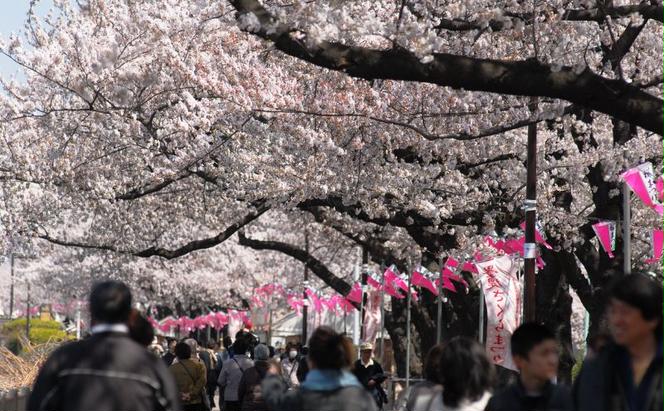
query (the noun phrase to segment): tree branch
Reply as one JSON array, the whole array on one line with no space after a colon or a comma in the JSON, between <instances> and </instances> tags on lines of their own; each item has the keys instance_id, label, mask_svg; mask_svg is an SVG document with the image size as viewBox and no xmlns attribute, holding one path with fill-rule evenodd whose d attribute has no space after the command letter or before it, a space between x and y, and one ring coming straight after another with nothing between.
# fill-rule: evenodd
<instances>
[{"instance_id":1,"label":"tree branch","mask_svg":"<svg viewBox=\"0 0 664 411\"><path fill-rule=\"evenodd\" d=\"M552 71L550 66L534 60L510 61L474 58L445 53L435 53L430 63L423 63L420 58L403 49L378 50L309 38L307 34L280 23L256 0L230 0L241 16L253 13L260 23L260 28L253 27L255 35L273 42L276 48L289 55L321 67L343 72L350 76L368 80L377 79L387 79L430 83L460 89L491 92L512 95L548 97L566 100L603 113L663 136L662 110L663 101L624 81L604 78L587 69L578 73L571 67L565 67L558 71Z\"/></svg>"},{"instance_id":2,"label":"tree branch","mask_svg":"<svg viewBox=\"0 0 664 411\"><path fill-rule=\"evenodd\" d=\"M239 231L238 236L239 244L257 250L270 250L280 252L292 257L306 265L312 272L335 291L345 297L352 289L351 285L346 282L332 273L326 265L309 253L293 245L276 241L266 241L247 238L243 231ZM358 308L356 304L353 305Z\"/></svg>"},{"instance_id":3,"label":"tree branch","mask_svg":"<svg viewBox=\"0 0 664 411\"><path fill-rule=\"evenodd\" d=\"M175 249L168 249L154 246L140 251L122 250L112 245L104 245L92 244L76 241L69 241L52 237L48 233L38 235L37 237L57 245L107 251L111 251L117 253L131 255L145 258L155 256L167 259L174 259L198 250L208 249L217 246L229 238L243 227L255 220L271 208L263 201L252 204L256 209L250 212L237 222L231 225L215 236L198 240L191 241L182 246Z\"/></svg>"}]
</instances>

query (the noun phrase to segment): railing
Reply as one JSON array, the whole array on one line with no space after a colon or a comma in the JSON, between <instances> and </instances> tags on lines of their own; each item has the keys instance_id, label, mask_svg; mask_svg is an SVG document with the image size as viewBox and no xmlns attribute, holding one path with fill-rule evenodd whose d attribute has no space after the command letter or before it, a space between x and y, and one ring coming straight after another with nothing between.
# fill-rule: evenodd
<instances>
[{"instance_id":1,"label":"railing","mask_svg":"<svg viewBox=\"0 0 664 411\"><path fill-rule=\"evenodd\" d=\"M0 394L0 411L25 411L27 403L29 392L29 388L21 388L8 391Z\"/></svg>"}]
</instances>

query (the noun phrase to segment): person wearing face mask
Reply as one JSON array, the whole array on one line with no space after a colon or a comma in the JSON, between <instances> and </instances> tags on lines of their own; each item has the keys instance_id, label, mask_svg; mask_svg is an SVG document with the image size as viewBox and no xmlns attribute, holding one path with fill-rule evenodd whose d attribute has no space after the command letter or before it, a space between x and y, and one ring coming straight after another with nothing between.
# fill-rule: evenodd
<instances>
[{"instance_id":1,"label":"person wearing face mask","mask_svg":"<svg viewBox=\"0 0 664 411\"><path fill-rule=\"evenodd\" d=\"M289 389L295 388L299 386L299 381L297 375L299 363L298 358L298 352L295 346L289 345L286 350L287 356L281 362L281 374Z\"/></svg>"}]
</instances>

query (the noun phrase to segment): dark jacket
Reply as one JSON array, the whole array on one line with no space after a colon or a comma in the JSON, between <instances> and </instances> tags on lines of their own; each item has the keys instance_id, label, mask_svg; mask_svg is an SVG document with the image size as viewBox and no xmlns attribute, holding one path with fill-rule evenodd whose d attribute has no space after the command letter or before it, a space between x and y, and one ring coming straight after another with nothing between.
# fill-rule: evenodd
<instances>
[{"instance_id":1,"label":"dark jacket","mask_svg":"<svg viewBox=\"0 0 664 411\"><path fill-rule=\"evenodd\" d=\"M571 393L567 387L550 383L542 391L542 396L535 398L528 398L520 380L516 384L511 385L495 394L490 400L486 411L572 411L573 407Z\"/></svg>"},{"instance_id":2,"label":"dark jacket","mask_svg":"<svg viewBox=\"0 0 664 411\"><path fill-rule=\"evenodd\" d=\"M372 364L367 367L363 367L361 360L358 359L354 365L353 372L359 381L365 388L369 389L369 380L374 379L378 385L385 380L382 367L378 362L372 360Z\"/></svg>"},{"instance_id":3,"label":"dark jacket","mask_svg":"<svg viewBox=\"0 0 664 411\"><path fill-rule=\"evenodd\" d=\"M147 351L146 348L131 340L127 334L107 332L93 335L87 339L66 344L56 350L42 367L32 390L27 407L27 411L106 411L129 410L135 411L180 410L179 396L173 377L162 360Z\"/></svg>"},{"instance_id":4,"label":"dark jacket","mask_svg":"<svg viewBox=\"0 0 664 411\"><path fill-rule=\"evenodd\" d=\"M630 367L621 365L621 357L626 354L623 348L614 344L609 344L595 358L585 362L579 375L576 379L573 391L573 400L577 411L640 411L629 409L625 388L620 376L621 372ZM660 342L658 354L654 360L649 371L651 377L646 388L646 411L659 411L663 409L662 386L662 355Z\"/></svg>"},{"instance_id":5,"label":"dark jacket","mask_svg":"<svg viewBox=\"0 0 664 411\"><path fill-rule=\"evenodd\" d=\"M169 351L162 357L162 358L165 363L166 363L167 367L170 367L175 359L176 357L174 354Z\"/></svg>"},{"instance_id":6,"label":"dark jacket","mask_svg":"<svg viewBox=\"0 0 664 411\"><path fill-rule=\"evenodd\" d=\"M267 373L269 366L268 361L255 361L255 365L244 372L238 390L238 395L241 402L241 411L267 411L268 409L263 398L261 388L261 384Z\"/></svg>"},{"instance_id":7,"label":"dark jacket","mask_svg":"<svg viewBox=\"0 0 664 411\"><path fill-rule=\"evenodd\" d=\"M173 363L169 369L175 377L176 382L180 395L186 394L190 399L186 401L182 400L183 404L198 404L202 403L202 398L201 394L206 384L206 368L202 361L195 359L178 360L179 361Z\"/></svg>"},{"instance_id":8,"label":"dark jacket","mask_svg":"<svg viewBox=\"0 0 664 411\"><path fill-rule=\"evenodd\" d=\"M299 360L297 369L296 374L298 380L301 384L305 380L308 372L309 372L309 368L306 355L303 355Z\"/></svg>"},{"instance_id":9,"label":"dark jacket","mask_svg":"<svg viewBox=\"0 0 664 411\"><path fill-rule=\"evenodd\" d=\"M377 411L377 407L372 397L366 390L359 386L345 387L327 391L317 391L302 389L289 390L282 378L276 375L269 375L263 380L262 387L263 396L269 410L274 411Z\"/></svg>"}]
</instances>

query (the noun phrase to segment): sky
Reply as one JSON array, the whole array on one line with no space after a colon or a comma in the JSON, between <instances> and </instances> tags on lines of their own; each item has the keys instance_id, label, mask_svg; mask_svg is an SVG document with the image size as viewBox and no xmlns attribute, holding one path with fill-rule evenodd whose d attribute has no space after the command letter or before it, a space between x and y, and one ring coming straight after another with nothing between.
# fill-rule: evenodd
<instances>
[{"instance_id":1,"label":"sky","mask_svg":"<svg viewBox=\"0 0 664 411\"><path fill-rule=\"evenodd\" d=\"M7 38L13 32L19 32L22 28L27 12L29 8L30 0L0 0L0 37ZM18 68L16 64L6 57L0 54L0 76L6 77L16 72ZM44 15L51 4L51 0L39 0L36 10L39 15Z\"/></svg>"}]
</instances>

